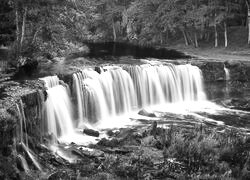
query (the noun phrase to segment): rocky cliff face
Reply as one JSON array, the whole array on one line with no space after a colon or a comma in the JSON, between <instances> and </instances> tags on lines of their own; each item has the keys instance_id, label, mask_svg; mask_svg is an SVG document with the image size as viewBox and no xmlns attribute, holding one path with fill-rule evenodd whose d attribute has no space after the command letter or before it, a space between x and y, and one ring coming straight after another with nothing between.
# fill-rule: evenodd
<instances>
[{"instance_id":1,"label":"rocky cliff face","mask_svg":"<svg viewBox=\"0 0 250 180\"><path fill-rule=\"evenodd\" d=\"M31 149L35 150L36 144L41 141L41 136L42 130L41 126L42 118L42 98L41 94L43 85L39 81L21 82L8 81L3 83L0 85L2 92L0 99L0 160L0 179L18 179L20 175L20 170L24 170L20 166L18 162L18 158L17 153L19 144L21 140L21 132L28 137L28 144ZM20 125L24 123L24 119L21 118L20 109L20 103L22 103L21 111L23 111L25 117L26 127Z\"/></svg>"},{"instance_id":2,"label":"rocky cliff face","mask_svg":"<svg viewBox=\"0 0 250 180\"><path fill-rule=\"evenodd\" d=\"M250 62L243 62L227 61L223 62L219 61L195 61L195 60L191 62L192 64L197 66L202 70L205 83L206 82L212 82L225 81L226 79L225 69L223 68L227 68L229 70L230 74L230 81L249 82L250 80Z\"/></svg>"}]
</instances>

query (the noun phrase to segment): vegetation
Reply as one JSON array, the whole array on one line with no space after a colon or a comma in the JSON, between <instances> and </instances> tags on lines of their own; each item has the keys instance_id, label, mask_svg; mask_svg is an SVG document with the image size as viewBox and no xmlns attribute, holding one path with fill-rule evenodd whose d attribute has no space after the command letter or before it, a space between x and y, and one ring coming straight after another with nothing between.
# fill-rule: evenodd
<instances>
[{"instance_id":1,"label":"vegetation","mask_svg":"<svg viewBox=\"0 0 250 180\"><path fill-rule=\"evenodd\" d=\"M152 130L148 129L141 134L137 131L133 133L129 132L122 139L119 134L108 143L99 142L98 144L106 147L123 148L127 146L134 147L134 151L125 155L118 155L116 154L106 155L104 162L102 162L104 172L114 174L121 178L150 179L220 179L248 179L250 176L249 165L249 137L239 133L238 131L232 130L226 130L222 133L203 125L194 127L195 128L188 129L175 126L171 126L167 129L157 128L155 133L152 133Z\"/></svg>"},{"instance_id":2,"label":"vegetation","mask_svg":"<svg viewBox=\"0 0 250 180\"><path fill-rule=\"evenodd\" d=\"M85 41L127 41L145 45L148 44L165 44L171 42L171 38L182 36L186 45L192 45L198 48L200 40L207 41L214 39L214 46L217 47L220 35L224 37L224 46L228 47L228 28L242 26L246 26L249 32L248 39L245 43L250 43L250 20L248 20L250 12L249 4L249 0L224 0L220 1L214 0L112 0L64 0L60 1L56 0L1 0L1 23L0 44L12 46L13 59L17 60L18 66L26 63L26 57L33 58L38 55L57 56L62 56Z\"/></svg>"}]
</instances>

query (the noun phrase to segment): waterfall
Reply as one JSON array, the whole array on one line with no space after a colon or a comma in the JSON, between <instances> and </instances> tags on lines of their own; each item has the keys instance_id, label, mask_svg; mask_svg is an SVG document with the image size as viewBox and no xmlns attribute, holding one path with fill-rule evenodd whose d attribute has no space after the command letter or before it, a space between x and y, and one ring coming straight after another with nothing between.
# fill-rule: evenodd
<instances>
[{"instance_id":1,"label":"waterfall","mask_svg":"<svg viewBox=\"0 0 250 180\"><path fill-rule=\"evenodd\" d=\"M230 80L230 72L228 68L227 69L224 63L225 80L228 81ZM229 85L226 81L225 93L225 97L228 98L229 98L229 92L230 94L229 90L230 92Z\"/></svg>"},{"instance_id":2,"label":"waterfall","mask_svg":"<svg viewBox=\"0 0 250 180\"><path fill-rule=\"evenodd\" d=\"M23 101L20 99L19 103L16 104L17 109L20 122L20 125L19 132L17 132L19 135L20 139L20 143L22 147L22 148L26 153L30 159L31 161L38 170L42 171L42 169L39 163L36 159L33 152L29 149L28 142L27 127L26 122L26 117L25 117ZM29 171L29 167L26 160L25 160L23 156L19 154L18 156L17 154L17 158L21 158L20 159L23 165L25 171ZM24 137L23 129L26 132Z\"/></svg>"},{"instance_id":3,"label":"waterfall","mask_svg":"<svg viewBox=\"0 0 250 180\"><path fill-rule=\"evenodd\" d=\"M73 124L71 110L71 105L70 101L69 96L65 87L61 85L58 85L54 87L47 90L48 97L45 103L46 119L47 117L48 133L53 134L57 139L60 135L61 136L69 134L73 132Z\"/></svg>"},{"instance_id":4,"label":"waterfall","mask_svg":"<svg viewBox=\"0 0 250 180\"><path fill-rule=\"evenodd\" d=\"M49 76L41 79L45 82L45 86L48 88L46 92L47 92L47 99L45 103L45 116L47 124L47 130L48 134L52 134L56 139L62 136L66 136L74 132L73 123L72 112L71 108L72 108L68 91L66 86L60 85L59 77L55 76Z\"/></svg>"},{"instance_id":5,"label":"waterfall","mask_svg":"<svg viewBox=\"0 0 250 180\"><path fill-rule=\"evenodd\" d=\"M75 91L77 99L79 120L80 122L88 120L88 121L93 123L97 122L103 118L107 118L127 112L131 111L137 104L137 100L134 87L133 82L128 72L124 70L120 67L114 67L107 71L100 74L95 71L91 69L84 70L73 75Z\"/></svg>"},{"instance_id":6,"label":"waterfall","mask_svg":"<svg viewBox=\"0 0 250 180\"><path fill-rule=\"evenodd\" d=\"M24 108L23 101L20 99L19 103L16 104L17 109L19 117L20 122L19 126L20 124L20 133L19 131L20 137L20 142L25 144L28 148L28 138L27 133L26 118L24 112ZM23 129L24 129L26 133L25 134L25 138L24 136Z\"/></svg>"},{"instance_id":7,"label":"waterfall","mask_svg":"<svg viewBox=\"0 0 250 180\"><path fill-rule=\"evenodd\" d=\"M93 123L122 114L127 113L140 108L154 105L179 102L199 101L207 99L206 98L203 88L201 71L198 67L190 65L174 65L170 64L153 66L154 65L144 64L142 65L134 65L121 67L113 66L104 67L100 74L92 69L85 69L73 75L73 87L75 96L77 100L78 114L79 123L83 123L87 121Z\"/></svg>"},{"instance_id":8,"label":"waterfall","mask_svg":"<svg viewBox=\"0 0 250 180\"><path fill-rule=\"evenodd\" d=\"M230 72L228 68L226 68L225 64L224 67L225 77L226 81L230 80Z\"/></svg>"},{"instance_id":9,"label":"waterfall","mask_svg":"<svg viewBox=\"0 0 250 180\"><path fill-rule=\"evenodd\" d=\"M48 77L40 78L40 80L41 80L45 83L45 87L47 88L51 88L55 86L59 85L59 78L56 76L46 76Z\"/></svg>"}]
</instances>

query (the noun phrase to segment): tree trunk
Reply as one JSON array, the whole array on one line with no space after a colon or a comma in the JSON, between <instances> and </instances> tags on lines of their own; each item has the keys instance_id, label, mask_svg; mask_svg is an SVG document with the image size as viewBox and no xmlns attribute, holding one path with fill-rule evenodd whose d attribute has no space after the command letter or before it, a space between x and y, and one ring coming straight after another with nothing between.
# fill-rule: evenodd
<instances>
[{"instance_id":1,"label":"tree trunk","mask_svg":"<svg viewBox=\"0 0 250 180\"><path fill-rule=\"evenodd\" d=\"M194 34L195 46L195 48L198 48L199 47L198 43L197 32L195 30Z\"/></svg>"},{"instance_id":2,"label":"tree trunk","mask_svg":"<svg viewBox=\"0 0 250 180\"><path fill-rule=\"evenodd\" d=\"M247 9L248 9L247 17L248 31L248 44L250 44L250 8L248 0L246 0Z\"/></svg>"},{"instance_id":3,"label":"tree trunk","mask_svg":"<svg viewBox=\"0 0 250 180\"><path fill-rule=\"evenodd\" d=\"M224 33L225 43L225 47L229 46L228 45L228 41L227 30L227 25L225 21L224 23Z\"/></svg>"},{"instance_id":4,"label":"tree trunk","mask_svg":"<svg viewBox=\"0 0 250 180\"><path fill-rule=\"evenodd\" d=\"M16 58L18 58L20 53L20 35L19 20L19 7L17 2L15 2L15 16L16 32L16 41L15 46L16 44L15 50L16 54Z\"/></svg>"},{"instance_id":5,"label":"tree trunk","mask_svg":"<svg viewBox=\"0 0 250 180\"><path fill-rule=\"evenodd\" d=\"M15 21L16 25L16 41L19 42L20 31L19 26L19 11L17 5L16 5L15 9L16 7L15 12L15 17L16 15L15 19L16 23Z\"/></svg>"},{"instance_id":6,"label":"tree trunk","mask_svg":"<svg viewBox=\"0 0 250 180\"><path fill-rule=\"evenodd\" d=\"M218 35L216 22L214 26L215 40L215 47L218 47Z\"/></svg>"},{"instance_id":7,"label":"tree trunk","mask_svg":"<svg viewBox=\"0 0 250 180\"><path fill-rule=\"evenodd\" d=\"M205 35L205 41L208 42L209 42L210 38L210 33L208 31Z\"/></svg>"},{"instance_id":8,"label":"tree trunk","mask_svg":"<svg viewBox=\"0 0 250 180\"><path fill-rule=\"evenodd\" d=\"M30 44L34 44L36 40L36 38L38 34L41 29L41 26L39 29L38 27L34 34L32 39L32 43Z\"/></svg>"},{"instance_id":9,"label":"tree trunk","mask_svg":"<svg viewBox=\"0 0 250 180\"><path fill-rule=\"evenodd\" d=\"M23 42L25 35L26 20L27 14L27 7L25 7L22 21L22 30L20 42L20 48L22 48Z\"/></svg>"},{"instance_id":10,"label":"tree trunk","mask_svg":"<svg viewBox=\"0 0 250 180\"><path fill-rule=\"evenodd\" d=\"M192 37L189 32L185 33L187 34L188 43L189 41L194 47L195 45L195 44Z\"/></svg>"},{"instance_id":11,"label":"tree trunk","mask_svg":"<svg viewBox=\"0 0 250 180\"><path fill-rule=\"evenodd\" d=\"M114 20L112 20L112 24L113 32L113 41L116 42L117 37L116 32Z\"/></svg>"},{"instance_id":12,"label":"tree trunk","mask_svg":"<svg viewBox=\"0 0 250 180\"><path fill-rule=\"evenodd\" d=\"M183 28L182 33L185 41L185 45L188 46L189 44L185 30Z\"/></svg>"}]
</instances>

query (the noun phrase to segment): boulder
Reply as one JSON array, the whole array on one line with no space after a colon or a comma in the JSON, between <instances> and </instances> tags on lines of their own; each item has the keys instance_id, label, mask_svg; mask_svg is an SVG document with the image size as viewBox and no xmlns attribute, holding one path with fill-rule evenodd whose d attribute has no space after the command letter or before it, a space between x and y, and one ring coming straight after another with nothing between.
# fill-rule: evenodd
<instances>
[{"instance_id":1,"label":"boulder","mask_svg":"<svg viewBox=\"0 0 250 180\"><path fill-rule=\"evenodd\" d=\"M101 67L97 67L97 66L93 69L100 74L101 74L102 70Z\"/></svg>"},{"instance_id":2,"label":"boulder","mask_svg":"<svg viewBox=\"0 0 250 180\"><path fill-rule=\"evenodd\" d=\"M91 129L86 128L86 129L83 130L83 133L87 135L95 137L99 137L99 135L100 135L98 131Z\"/></svg>"}]
</instances>

